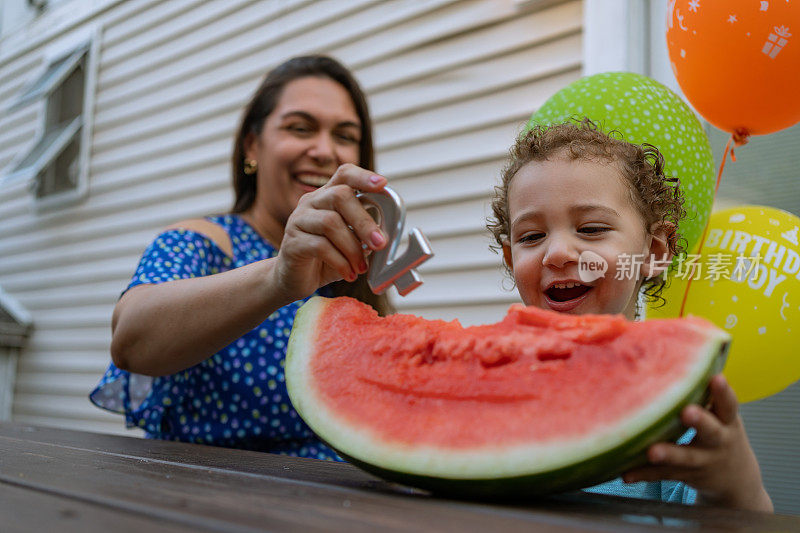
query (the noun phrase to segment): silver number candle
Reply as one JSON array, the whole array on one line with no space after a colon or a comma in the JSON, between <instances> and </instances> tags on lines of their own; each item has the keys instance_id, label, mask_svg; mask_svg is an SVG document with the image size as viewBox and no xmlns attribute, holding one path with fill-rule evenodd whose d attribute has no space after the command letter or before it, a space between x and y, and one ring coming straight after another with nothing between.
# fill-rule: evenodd
<instances>
[{"instance_id":1,"label":"silver number candle","mask_svg":"<svg viewBox=\"0 0 800 533\"><path fill-rule=\"evenodd\" d=\"M384 187L384 193L362 193L357 196L379 224L388 241L387 246L380 250L372 253L368 274L368 282L371 289L375 294L381 294L393 284L401 296L406 295L424 282L415 268L431 258L433 254L430 244L422 232L417 228L413 228L409 234L408 246L401 256L396 257L403 235L406 211L402 200L398 194L389 187Z\"/></svg>"}]
</instances>

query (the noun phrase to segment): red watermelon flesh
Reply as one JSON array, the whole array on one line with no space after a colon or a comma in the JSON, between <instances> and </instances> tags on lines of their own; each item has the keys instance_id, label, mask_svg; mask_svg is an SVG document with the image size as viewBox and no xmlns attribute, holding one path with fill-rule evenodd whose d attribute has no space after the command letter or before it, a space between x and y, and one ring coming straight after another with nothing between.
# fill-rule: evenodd
<instances>
[{"instance_id":1,"label":"red watermelon flesh","mask_svg":"<svg viewBox=\"0 0 800 533\"><path fill-rule=\"evenodd\" d=\"M378 473L405 472L426 478L479 479L530 476L586 462L616 448L660 432L650 426L668 416L673 427L676 409L702 393L712 372L718 371L729 338L714 326L699 318L629 322L621 316L569 315L515 305L498 324L464 328L456 321L448 322L401 314L380 318L370 307L350 298L314 299L299 311L290 343L286 373L291 399L307 423L335 448L358 462L377 467ZM484 457L494 458L481 466Z\"/></svg>"}]
</instances>

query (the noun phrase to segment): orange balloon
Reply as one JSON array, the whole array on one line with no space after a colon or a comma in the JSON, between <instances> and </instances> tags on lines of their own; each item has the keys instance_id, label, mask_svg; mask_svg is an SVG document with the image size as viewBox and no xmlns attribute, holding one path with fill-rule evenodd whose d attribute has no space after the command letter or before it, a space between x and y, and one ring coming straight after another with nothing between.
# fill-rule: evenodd
<instances>
[{"instance_id":1,"label":"orange balloon","mask_svg":"<svg viewBox=\"0 0 800 533\"><path fill-rule=\"evenodd\" d=\"M800 121L800 13L800 2L792 0L669 0L667 16L667 42L673 70L684 94L699 113L718 128L728 132L749 135L768 134L791 126Z\"/></svg>"}]
</instances>

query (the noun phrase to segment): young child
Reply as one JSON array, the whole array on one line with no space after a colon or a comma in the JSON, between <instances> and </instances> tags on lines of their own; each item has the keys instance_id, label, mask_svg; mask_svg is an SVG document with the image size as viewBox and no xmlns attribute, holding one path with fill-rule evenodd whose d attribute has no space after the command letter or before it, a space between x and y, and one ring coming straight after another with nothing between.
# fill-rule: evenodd
<instances>
[{"instance_id":1,"label":"young child","mask_svg":"<svg viewBox=\"0 0 800 533\"><path fill-rule=\"evenodd\" d=\"M564 313L620 313L631 319L638 318L640 292L649 300L659 300L665 282L663 274L674 254L679 253L677 223L684 213L677 181L663 175L663 158L655 147L634 145L602 133L593 123L585 119L581 124L567 123L535 128L516 141L492 203L494 217L488 224L524 303ZM735 508L772 511L772 503L762 483L760 469L745 432L735 394L721 374L711 380L711 408L689 405L681 413L681 421L692 430L680 440L686 444L657 443L647 450L649 465L627 472L619 479L586 490L594 492L691 503L696 500ZM609 266L604 276L592 281L582 281L578 271L581 255L595 259L602 257ZM619 265L633 257L643 258L641 271L635 275L617 275Z\"/></svg>"}]
</instances>

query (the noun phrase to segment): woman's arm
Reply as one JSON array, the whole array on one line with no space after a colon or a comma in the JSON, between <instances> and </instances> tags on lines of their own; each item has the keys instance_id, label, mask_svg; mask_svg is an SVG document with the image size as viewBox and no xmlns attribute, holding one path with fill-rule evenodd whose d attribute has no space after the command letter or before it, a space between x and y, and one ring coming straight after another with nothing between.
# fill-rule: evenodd
<instances>
[{"instance_id":1,"label":"woman's arm","mask_svg":"<svg viewBox=\"0 0 800 533\"><path fill-rule=\"evenodd\" d=\"M275 257L216 275L132 287L117 303L112 318L112 335L111 354L113 362L118 368L137 373L155 376L171 374L199 363L261 323L266 316L292 301L276 284L274 273Z\"/></svg>"},{"instance_id":2,"label":"woman's arm","mask_svg":"<svg viewBox=\"0 0 800 533\"><path fill-rule=\"evenodd\" d=\"M118 368L141 374L156 376L174 373L200 363L262 322L267 316L286 305L311 294L320 287L343 278L353 282L356 274L366 272L362 243L375 250L385 246L385 240L375 243L375 234L381 235L377 225L355 196L355 190L379 192L386 183L385 178L353 165L343 165L323 188L303 196L288 221L278 256L218 274L133 287L117 302L112 319L112 360Z\"/></svg>"}]
</instances>

